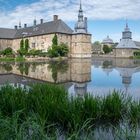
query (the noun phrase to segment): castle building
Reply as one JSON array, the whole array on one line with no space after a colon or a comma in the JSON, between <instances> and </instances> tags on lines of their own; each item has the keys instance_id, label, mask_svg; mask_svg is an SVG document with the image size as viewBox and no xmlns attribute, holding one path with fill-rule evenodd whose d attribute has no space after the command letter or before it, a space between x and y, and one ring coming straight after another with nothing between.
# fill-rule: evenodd
<instances>
[{"instance_id":1,"label":"castle building","mask_svg":"<svg viewBox=\"0 0 140 140\"><path fill-rule=\"evenodd\" d=\"M54 21L46 22L44 24L43 19L41 19L39 24L38 25L36 20L34 20L33 25L34 26L28 27L26 23L22 28L21 23L13 29L4 28L0 28L0 50L4 50L6 48L11 47L16 53L20 47L20 43L21 39L29 39L29 43L30 49L34 49L41 50L45 52L47 52L48 48L52 45L52 40L55 34L58 36L58 42L61 43L65 43L68 45L69 49L69 57L75 58L82 58L91 57L91 34L88 33L87 28L87 18L84 18L83 14L82 5L80 2L80 6L77 23L75 27L75 31L72 30L65 22L58 18L58 15L54 15L53 20Z\"/></svg>"},{"instance_id":2,"label":"castle building","mask_svg":"<svg viewBox=\"0 0 140 140\"><path fill-rule=\"evenodd\" d=\"M115 53L116 57L132 57L134 52L140 49L139 45L138 47L138 41L137 44L132 39L132 33L129 28L127 23L126 22L126 26L123 32L122 33L122 40L121 38L120 42L115 49Z\"/></svg>"},{"instance_id":3,"label":"castle building","mask_svg":"<svg viewBox=\"0 0 140 140\"><path fill-rule=\"evenodd\" d=\"M110 47L114 45L114 43L112 39L108 36L104 39L103 38L102 45L106 45Z\"/></svg>"}]
</instances>

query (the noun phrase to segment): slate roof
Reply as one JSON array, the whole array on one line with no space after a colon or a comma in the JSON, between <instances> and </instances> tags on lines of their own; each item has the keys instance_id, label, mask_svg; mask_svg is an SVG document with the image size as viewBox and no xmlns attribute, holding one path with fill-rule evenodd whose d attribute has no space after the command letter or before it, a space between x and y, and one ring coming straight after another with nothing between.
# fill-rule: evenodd
<instances>
[{"instance_id":1,"label":"slate roof","mask_svg":"<svg viewBox=\"0 0 140 140\"><path fill-rule=\"evenodd\" d=\"M10 29L0 28L0 38L3 39L10 39L21 38L26 36L27 37L40 35L47 34L56 33L71 34L73 33L73 30L66 24L60 19L59 20L47 22L42 24L37 24L39 25L23 28L15 30L17 29Z\"/></svg>"},{"instance_id":2,"label":"slate roof","mask_svg":"<svg viewBox=\"0 0 140 140\"><path fill-rule=\"evenodd\" d=\"M134 41L135 45L140 48L140 42L136 41Z\"/></svg>"},{"instance_id":3,"label":"slate roof","mask_svg":"<svg viewBox=\"0 0 140 140\"><path fill-rule=\"evenodd\" d=\"M16 33L16 30L15 29L1 28L0 29L0 39L13 39Z\"/></svg>"},{"instance_id":4,"label":"slate roof","mask_svg":"<svg viewBox=\"0 0 140 140\"><path fill-rule=\"evenodd\" d=\"M121 39L120 43L118 44L116 48L125 48L128 49L126 48L133 49L139 49L139 48L132 39Z\"/></svg>"}]
</instances>

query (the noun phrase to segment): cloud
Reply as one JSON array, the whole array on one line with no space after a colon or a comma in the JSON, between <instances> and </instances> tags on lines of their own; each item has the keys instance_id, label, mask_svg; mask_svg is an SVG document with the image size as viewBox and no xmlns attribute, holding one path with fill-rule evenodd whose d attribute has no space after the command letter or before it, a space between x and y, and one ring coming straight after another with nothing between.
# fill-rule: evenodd
<instances>
[{"instance_id":1,"label":"cloud","mask_svg":"<svg viewBox=\"0 0 140 140\"><path fill-rule=\"evenodd\" d=\"M52 19L52 15L57 14L65 21L75 21L77 18L77 12L79 8L79 0L40 0L36 2L28 4L19 5L15 7L10 10L7 10L6 7L2 6L3 5L7 6L7 4L9 5L13 3L8 0L6 0L10 2L8 3L3 0L0 0L0 8L1 6L0 15L1 19L0 22L0 26L4 27L11 27L16 24L20 20L24 23L32 24L34 18L38 19L43 18L48 21ZM82 1L84 13L90 20L96 20L96 19L101 20L105 20L124 19L140 19L139 9L140 5L140 0L113 0L103 0L105 1L97 0L83 0L83 3Z\"/></svg>"}]
</instances>

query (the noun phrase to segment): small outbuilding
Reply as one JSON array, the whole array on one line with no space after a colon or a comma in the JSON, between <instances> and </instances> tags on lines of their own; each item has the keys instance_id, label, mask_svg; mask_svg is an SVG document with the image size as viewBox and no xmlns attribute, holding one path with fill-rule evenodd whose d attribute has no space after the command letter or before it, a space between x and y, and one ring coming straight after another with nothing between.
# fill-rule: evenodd
<instances>
[{"instance_id":1,"label":"small outbuilding","mask_svg":"<svg viewBox=\"0 0 140 140\"><path fill-rule=\"evenodd\" d=\"M127 23L126 22L126 26L123 32L122 33L122 40L121 38L120 42L114 50L116 58L117 57L125 57L123 58L127 57L125 58L133 57L135 51L136 51L140 50L140 48L132 39L132 33L129 28Z\"/></svg>"}]
</instances>

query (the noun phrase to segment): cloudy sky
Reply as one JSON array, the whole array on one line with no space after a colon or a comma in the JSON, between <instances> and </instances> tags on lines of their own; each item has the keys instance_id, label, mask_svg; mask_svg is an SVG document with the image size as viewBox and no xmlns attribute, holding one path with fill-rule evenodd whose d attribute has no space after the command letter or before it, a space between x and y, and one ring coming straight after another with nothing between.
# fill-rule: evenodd
<instances>
[{"instance_id":1,"label":"cloudy sky","mask_svg":"<svg viewBox=\"0 0 140 140\"><path fill-rule=\"evenodd\" d=\"M88 17L89 32L93 34L93 38L92 39L93 41L98 40L100 41L108 35L115 41L119 41L121 37L121 33L124 28L126 20L127 19L130 27L133 32L133 39L139 41L140 41L140 0L82 0L83 9L84 11L84 15ZM8 27L13 28L20 20L23 24L26 23L31 26L35 18L39 21L42 17L45 21L49 21L52 20L52 15L57 14L58 14L60 18L66 22L71 28L74 28L75 21L77 20L77 14L79 7L79 1L81 0L0 0L0 27Z\"/></svg>"}]
</instances>

